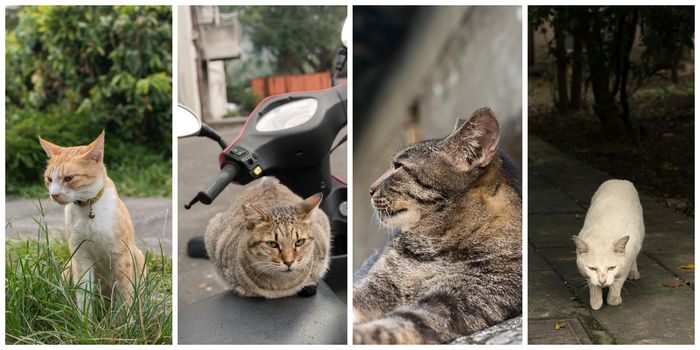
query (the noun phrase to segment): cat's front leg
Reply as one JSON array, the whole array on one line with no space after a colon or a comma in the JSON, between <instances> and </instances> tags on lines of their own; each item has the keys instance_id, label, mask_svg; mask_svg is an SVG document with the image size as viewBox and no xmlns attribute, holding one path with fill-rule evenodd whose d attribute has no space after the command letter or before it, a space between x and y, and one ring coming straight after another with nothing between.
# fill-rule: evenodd
<instances>
[{"instance_id":1,"label":"cat's front leg","mask_svg":"<svg viewBox=\"0 0 700 350\"><path fill-rule=\"evenodd\" d=\"M625 279L624 277L620 277L615 279L614 283L609 287L609 292L607 298L607 304L612 305L618 305L622 303L621 292Z\"/></svg>"},{"instance_id":2,"label":"cat's front leg","mask_svg":"<svg viewBox=\"0 0 700 350\"><path fill-rule=\"evenodd\" d=\"M355 324L353 332L353 344L423 344L424 340L416 329L414 324L407 320L399 317L387 317L360 324Z\"/></svg>"},{"instance_id":3,"label":"cat's front leg","mask_svg":"<svg viewBox=\"0 0 700 350\"><path fill-rule=\"evenodd\" d=\"M77 289L75 297L76 305L78 309L86 314L91 314L92 308L92 300L89 299L92 291L94 290L94 273L93 268L90 268L91 265L87 265L87 262L80 259L77 252L76 253L70 263L71 267L72 281L75 288Z\"/></svg>"},{"instance_id":4,"label":"cat's front leg","mask_svg":"<svg viewBox=\"0 0 700 350\"><path fill-rule=\"evenodd\" d=\"M638 269L636 259L632 262L632 264L630 270L628 274L627 278L631 280L636 280L640 278L641 277L639 272Z\"/></svg>"},{"instance_id":5,"label":"cat's front leg","mask_svg":"<svg viewBox=\"0 0 700 350\"><path fill-rule=\"evenodd\" d=\"M593 310L597 310L600 309L603 303L603 298L602 296L603 292L602 288L597 286L591 285L589 285L590 300L590 304Z\"/></svg>"},{"instance_id":6,"label":"cat's front leg","mask_svg":"<svg viewBox=\"0 0 700 350\"><path fill-rule=\"evenodd\" d=\"M384 313L394 308L398 301L399 296L392 282L380 275L374 275L370 274L358 285L354 287L353 296L353 323L362 323L380 318Z\"/></svg>"},{"instance_id":7,"label":"cat's front leg","mask_svg":"<svg viewBox=\"0 0 700 350\"><path fill-rule=\"evenodd\" d=\"M122 252L118 254L115 254L115 269L114 273L116 277L116 286L121 297L125 305L129 306L134 296L140 297L140 292L138 288L140 284L142 270L144 263L144 257L141 251L135 247L131 247L131 249L126 249Z\"/></svg>"},{"instance_id":8,"label":"cat's front leg","mask_svg":"<svg viewBox=\"0 0 700 350\"><path fill-rule=\"evenodd\" d=\"M463 330L465 335L469 332L463 326L469 323L479 323L478 328L486 327L482 320L472 322L476 315L461 314L457 309L457 305L452 305L453 299L436 296L432 300L410 305L406 305L388 313L382 318L360 324L355 325L353 335L353 344L437 344L446 343L460 336L454 331L458 329Z\"/></svg>"}]
</instances>

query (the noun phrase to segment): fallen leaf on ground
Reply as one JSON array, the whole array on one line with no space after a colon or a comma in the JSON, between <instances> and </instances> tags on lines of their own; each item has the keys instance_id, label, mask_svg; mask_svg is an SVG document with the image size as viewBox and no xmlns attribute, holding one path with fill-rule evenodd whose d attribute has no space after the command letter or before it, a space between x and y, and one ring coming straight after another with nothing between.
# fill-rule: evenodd
<instances>
[{"instance_id":1,"label":"fallen leaf on ground","mask_svg":"<svg viewBox=\"0 0 700 350\"><path fill-rule=\"evenodd\" d=\"M201 289L205 289L207 287L206 283L200 283L196 286Z\"/></svg>"},{"instance_id":2,"label":"fallen leaf on ground","mask_svg":"<svg viewBox=\"0 0 700 350\"><path fill-rule=\"evenodd\" d=\"M670 288L678 288L683 286L687 283L685 281L678 279L676 279L671 281L663 283L663 286Z\"/></svg>"},{"instance_id":3,"label":"fallen leaf on ground","mask_svg":"<svg viewBox=\"0 0 700 350\"><path fill-rule=\"evenodd\" d=\"M567 324L566 321L562 321L560 322L556 322L554 326L555 329L558 330L562 328L566 328Z\"/></svg>"},{"instance_id":4,"label":"fallen leaf on ground","mask_svg":"<svg viewBox=\"0 0 700 350\"><path fill-rule=\"evenodd\" d=\"M678 267L681 269L693 270L694 268L694 264L685 264Z\"/></svg>"}]
</instances>

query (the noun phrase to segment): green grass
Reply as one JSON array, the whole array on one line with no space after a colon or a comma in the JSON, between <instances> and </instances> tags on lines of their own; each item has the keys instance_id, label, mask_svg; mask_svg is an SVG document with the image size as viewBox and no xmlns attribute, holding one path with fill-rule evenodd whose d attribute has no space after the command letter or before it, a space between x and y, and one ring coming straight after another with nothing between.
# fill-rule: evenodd
<instances>
[{"instance_id":1,"label":"green grass","mask_svg":"<svg viewBox=\"0 0 700 350\"><path fill-rule=\"evenodd\" d=\"M161 252L144 251L148 273L146 277L138 280L135 287L140 291L141 299L140 313L138 302L126 304L116 303L112 306L107 298L100 297L99 293L72 284L67 273L69 269L68 262L72 254L65 239L50 236L43 215L37 220L36 239L7 239L5 260L6 290L6 344L172 344L172 259ZM90 293L94 297L85 299L91 304L91 312L81 311L75 306L74 295L79 291Z\"/></svg>"},{"instance_id":2,"label":"green grass","mask_svg":"<svg viewBox=\"0 0 700 350\"><path fill-rule=\"evenodd\" d=\"M138 157L124 157L120 163L108 164L108 175L114 181L118 191L121 196L147 197L170 197L172 185L172 163L170 159L164 160L162 156L150 153L143 153Z\"/></svg>"}]
</instances>

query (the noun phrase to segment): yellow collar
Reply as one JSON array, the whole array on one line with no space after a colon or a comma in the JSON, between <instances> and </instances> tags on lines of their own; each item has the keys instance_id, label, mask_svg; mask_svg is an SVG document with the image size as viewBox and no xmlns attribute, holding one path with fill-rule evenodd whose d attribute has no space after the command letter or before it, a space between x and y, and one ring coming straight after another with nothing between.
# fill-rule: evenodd
<instances>
[{"instance_id":1,"label":"yellow collar","mask_svg":"<svg viewBox=\"0 0 700 350\"><path fill-rule=\"evenodd\" d=\"M100 199L104 192L105 188L105 186L103 186L97 194L93 197L87 200L83 201L77 200L79 201L74 201L73 203L80 206L81 207L88 207L89 205L89 211L88 215L90 219L94 218L95 216L92 206L95 203Z\"/></svg>"}]
</instances>

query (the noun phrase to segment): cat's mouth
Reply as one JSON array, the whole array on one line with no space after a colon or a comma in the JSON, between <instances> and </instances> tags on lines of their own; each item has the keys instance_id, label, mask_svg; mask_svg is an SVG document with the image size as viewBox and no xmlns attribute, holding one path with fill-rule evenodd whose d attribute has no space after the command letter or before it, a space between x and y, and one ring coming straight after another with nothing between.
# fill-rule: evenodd
<instances>
[{"instance_id":1,"label":"cat's mouth","mask_svg":"<svg viewBox=\"0 0 700 350\"><path fill-rule=\"evenodd\" d=\"M397 223L396 218L400 217L409 211L408 208L401 206L398 207L394 205L388 200L386 198L378 197L372 197L372 204L376 212L378 217L383 223L388 224L392 223Z\"/></svg>"},{"instance_id":2,"label":"cat's mouth","mask_svg":"<svg viewBox=\"0 0 700 350\"><path fill-rule=\"evenodd\" d=\"M52 200L57 203L61 205L65 205L71 202L70 200L64 197L51 197Z\"/></svg>"},{"instance_id":3,"label":"cat's mouth","mask_svg":"<svg viewBox=\"0 0 700 350\"><path fill-rule=\"evenodd\" d=\"M401 208L401 209L394 210L390 209L377 209L378 212L380 217L387 218L391 218L399 215L403 213L408 211L409 210L405 208Z\"/></svg>"}]
</instances>

